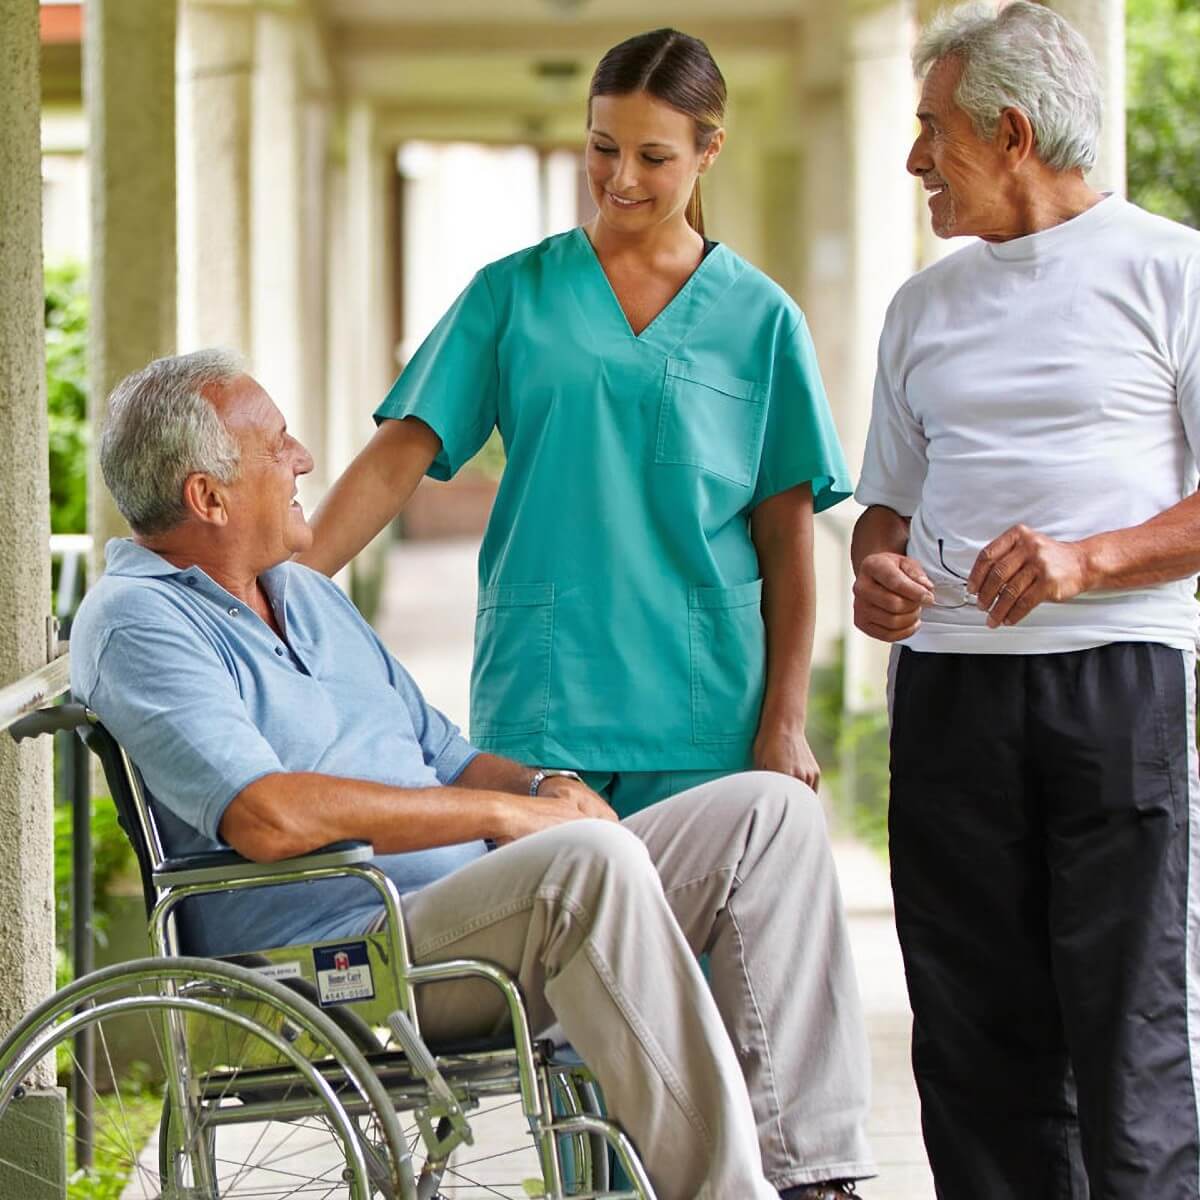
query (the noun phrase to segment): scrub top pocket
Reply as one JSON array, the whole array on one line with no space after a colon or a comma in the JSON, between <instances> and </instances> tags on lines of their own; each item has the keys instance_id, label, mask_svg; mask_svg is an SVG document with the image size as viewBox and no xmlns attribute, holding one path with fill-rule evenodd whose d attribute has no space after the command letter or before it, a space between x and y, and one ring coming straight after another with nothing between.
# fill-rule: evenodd
<instances>
[{"instance_id":1,"label":"scrub top pocket","mask_svg":"<svg viewBox=\"0 0 1200 1200\"><path fill-rule=\"evenodd\" d=\"M470 730L473 738L542 733L546 727L549 703L554 604L554 583L519 584L481 588L477 611L474 664L472 673Z\"/></svg>"},{"instance_id":2,"label":"scrub top pocket","mask_svg":"<svg viewBox=\"0 0 1200 1200\"><path fill-rule=\"evenodd\" d=\"M745 487L752 486L766 414L764 389L758 382L718 374L685 360L668 358L660 407L655 456L656 463L690 465Z\"/></svg>"},{"instance_id":3,"label":"scrub top pocket","mask_svg":"<svg viewBox=\"0 0 1200 1200\"><path fill-rule=\"evenodd\" d=\"M689 590L689 627L693 740L698 743L752 738L758 723L765 680L765 637L761 609L762 579L729 588L693 587Z\"/></svg>"}]
</instances>

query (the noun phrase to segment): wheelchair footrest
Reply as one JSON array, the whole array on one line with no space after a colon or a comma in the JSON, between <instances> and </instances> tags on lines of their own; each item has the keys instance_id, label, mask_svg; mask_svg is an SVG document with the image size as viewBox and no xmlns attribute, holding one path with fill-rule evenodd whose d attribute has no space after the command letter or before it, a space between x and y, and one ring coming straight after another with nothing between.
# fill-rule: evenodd
<instances>
[{"instance_id":1,"label":"wheelchair footrest","mask_svg":"<svg viewBox=\"0 0 1200 1200\"><path fill-rule=\"evenodd\" d=\"M451 1125L452 1133L449 1138L436 1138L432 1130L426 1128L426 1122L421 1122L427 1141L432 1137L441 1144L426 1146L430 1157L440 1157L460 1141L473 1145L474 1138L458 1098L439 1070L432 1054L417 1033L406 1013L397 1010L388 1015L388 1026L407 1057L412 1067L423 1080L431 1093L443 1110Z\"/></svg>"}]
</instances>

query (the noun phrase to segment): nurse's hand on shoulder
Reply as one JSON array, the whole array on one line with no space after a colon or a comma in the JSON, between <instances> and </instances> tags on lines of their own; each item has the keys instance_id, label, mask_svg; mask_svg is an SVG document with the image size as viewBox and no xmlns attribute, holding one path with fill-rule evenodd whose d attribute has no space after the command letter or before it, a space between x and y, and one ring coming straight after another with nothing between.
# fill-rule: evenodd
<instances>
[{"instance_id":1,"label":"nurse's hand on shoulder","mask_svg":"<svg viewBox=\"0 0 1200 1200\"><path fill-rule=\"evenodd\" d=\"M619 817L604 799L581 782L564 777L551 777L542 783L537 796L507 796L500 827L493 839L498 843L504 844L551 827L571 821L591 818L619 822Z\"/></svg>"},{"instance_id":2,"label":"nurse's hand on shoulder","mask_svg":"<svg viewBox=\"0 0 1200 1200\"><path fill-rule=\"evenodd\" d=\"M921 608L933 602L933 586L920 564L908 556L889 551L868 555L860 564L853 589L855 626L869 636L885 642L895 642L910 637L919 628Z\"/></svg>"},{"instance_id":3,"label":"nurse's hand on shoulder","mask_svg":"<svg viewBox=\"0 0 1200 1200\"><path fill-rule=\"evenodd\" d=\"M753 747L753 760L755 769L773 771L791 776L803 782L815 791L819 788L821 769L809 746L803 729L790 729L779 726L759 728Z\"/></svg>"}]
</instances>

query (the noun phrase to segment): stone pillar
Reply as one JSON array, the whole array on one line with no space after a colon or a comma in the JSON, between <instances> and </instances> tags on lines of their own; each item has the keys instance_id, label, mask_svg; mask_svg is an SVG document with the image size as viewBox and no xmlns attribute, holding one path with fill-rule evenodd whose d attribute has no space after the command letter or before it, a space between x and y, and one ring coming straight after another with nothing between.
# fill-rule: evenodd
<instances>
[{"instance_id":1,"label":"stone pillar","mask_svg":"<svg viewBox=\"0 0 1200 1200\"><path fill-rule=\"evenodd\" d=\"M851 337L847 375L849 390L841 428L852 469L861 464L870 414L879 336L891 298L916 267L917 195L904 166L913 135L916 91L909 58L915 27L912 0L851 0L848 12L846 87L851 155L851 256L853 288ZM851 710L880 707L884 703L887 647L851 631L846 642L846 704Z\"/></svg>"},{"instance_id":2,"label":"stone pillar","mask_svg":"<svg viewBox=\"0 0 1200 1200\"><path fill-rule=\"evenodd\" d=\"M1049 6L1063 16L1087 39L1099 66L1104 100L1104 119L1097 163L1088 179L1097 189L1124 194L1126 185L1125 154L1125 0L1049 0Z\"/></svg>"},{"instance_id":3,"label":"stone pillar","mask_svg":"<svg viewBox=\"0 0 1200 1200\"><path fill-rule=\"evenodd\" d=\"M89 0L85 9L84 82L91 167L92 250L90 288L89 373L94 447L98 448L108 392L122 377L153 359L173 352L176 344L175 3L158 0ZM97 542L97 567L107 538L125 533L125 526L103 483L94 457L89 523Z\"/></svg>"},{"instance_id":4,"label":"stone pillar","mask_svg":"<svg viewBox=\"0 0 1200 1200\"><path fill-rule=\"evenodd\" d=\"M390 386L397 369L391 323L396 234L390 225L389 176L396 173L395 158L380 143L376 115L369 105L356 101L347 116L344 218L345 270L341 273L342 285L333 305L344 309L342 354L347 368L343 378L347 394L330 396L331 440L339 460L353 456L374 430L369 415Z\"/></svg>"},{"instance_id":5,"label":"stone pillar","mask_svg":"<svg viewBox=\"0 0 1200 1200\"><path fill-rule=\"evenodd\" d=\"M796 83L790 126L797 131L792 238L797 256L793 269L799 282L797 298L806 315L837 427L843 440L858 421L853 410L858 402L849 379L853 282L847 148L850 144L845 72L846 17L842 4L811 5L805 10L795 51ZM845 503L816 518L814 550L819 583L815 656L829 655L836 640L849 638L848 605L850 582L849 547L850 505ZM850 472L856 475L861 461L849 457Z\"/></svg>"},{"instance_id":6,"label":"stone pillar","mask_svg":"<svg viewBox=\"0 0 1200 1200\"><path fill-rule=\"evenodd\" d=\"M302 204L304 162L300 46L297 19L289 8L262 8L255 12L255 67L252 85L250 262L251 266L251 342L254 373L284 414L291 431L315 453L317 472L303 482L302 498L308 508L323 489L320 485L323 433L321 414L307 403L307 382L304 377L304 234Z\"/></svg>"},{"instance_id":7,"label":"stone pillar","mask_svg":"<svg viewBox=\"0 0 1200 1200\"><path fill-rule=\"evenodd\" d=\"M0 0L0 42L4 63L0 75L0 335L0 509L6 516L0 551L0 684L11 683L47 662L46 618L50 611L48 453L44 379L39 80L39 21L37 0ZM0 940L0 1036L54 989L53 838L49 738L17 744L0 734L0 912L4 913L4 935ZM28 1113L44 1124L50 1137L31 1139L23 1121L0 1122L0 1160L59 1176L65 1194L65 1146L62 1099L54 1086L53 1063L46 1062L34 1075ZM29 1193L8 1166L0 1174L0 1198L14 1200Z\"/></svg>"},{"instance_id":8,"label":"stone pillar","mask_svg":"<svg viewBox=\"0 0 1200 1200\"><path fill-rule=\"evenodd\" d=\"M179 347L185 351L219 345L249 356L251 349L250 292L250 161L251 83L254 55L254 13L247 7L186 2L180 5L179 106Z\"/></svg>"}]
</instances>

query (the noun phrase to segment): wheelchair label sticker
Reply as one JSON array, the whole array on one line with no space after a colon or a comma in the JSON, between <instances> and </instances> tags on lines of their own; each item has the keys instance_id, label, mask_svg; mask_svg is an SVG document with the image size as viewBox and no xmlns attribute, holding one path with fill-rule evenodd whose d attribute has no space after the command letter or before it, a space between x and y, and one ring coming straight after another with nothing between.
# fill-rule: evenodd
<instances>
[{"instance_id":1,"label":"wheelchair label sticker","mask_svg":"<svg viewBox=\"0 0 1200 1200\"><path fill-rule=\"evenodd\" d=\"M303 976L302 964L298 961L285 961L254 968L256 972L268 978L278 979L299 978Z\"/></svg>"},{"instance_id":2,"label":"wheelchair label sticker","mask_svg":"<svg viewBox=\"0 0 1200 1200\"><path fill-rule=\"evenodd\" d=\"M375 995L366 942L359 941L314 948L313 952L320 1002L323 1007L359 1000L373 999Z\"/></svg>"}]
</instances>

